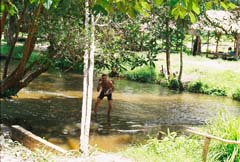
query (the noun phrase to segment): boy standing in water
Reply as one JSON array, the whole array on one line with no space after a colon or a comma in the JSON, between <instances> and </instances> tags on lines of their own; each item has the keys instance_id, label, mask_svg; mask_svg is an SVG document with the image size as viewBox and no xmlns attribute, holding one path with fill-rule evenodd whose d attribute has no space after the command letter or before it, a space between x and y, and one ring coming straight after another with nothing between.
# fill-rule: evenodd
<instances>
[{"instance_id":1,"label":"boy standing in water","mask_svg":"<svg viewBox=\"0 0 240 162\"><path fill-rule=\"evenodd\" d=\"M97 91L99 92L101 88L101 91L99 95L95 104L94 111L95 115L96 114L98 110L98 106L103 98L106 96L107 96L108 100L109 107L108 110L108 114L109 116L112 109L112 93L114 89L113 84L113 82L107 79L107 75L106 74L102 74L101 80L100 78L98 82Z\"/></svg>"}]
</instances>

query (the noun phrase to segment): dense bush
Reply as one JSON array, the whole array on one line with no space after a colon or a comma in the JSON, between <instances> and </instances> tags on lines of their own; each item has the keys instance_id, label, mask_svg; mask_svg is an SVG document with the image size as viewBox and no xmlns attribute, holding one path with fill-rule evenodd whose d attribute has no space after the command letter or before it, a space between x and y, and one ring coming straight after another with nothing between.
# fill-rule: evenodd
<instances>
[{"instance_id":1,"label":"dense bush","mask_svg":"<svg viewBox=\"0 0 240 162\"><path fill-rule=\"evenodd\" d=\"M175 78L171 79L168 81L168 86L170 89L177 90L180 88L180 84L178 80Z\"/></svg>"},{"instance_id":2,"label":"dense bush","mask_svg":"<svg viewBox=\"0 0 240 162\"><path fill-rule=\"evenodd\" d=\"M210 95L221 96L226 96L226 90L220 87L214 87L210 86L205 83L201 81L197 81L193 82L190 82L188 85L187 90L191 92L197 93L201 93Z\"/></svg>"},{"instance_id":3,"label":"dense bush","mask_svg":"<svg viewBox=\"0 0 240 162\"><path fill-rule=\"evenodd\" d=\"M222 88L218 87L206 87L208 88L204 89L203 93L206 94L218 96L226 96L226 90Z\"/></svg>"},{"instance_id":4,"label":"dense bush","mask_svg":"<svg viewBox=\"0 0 240 162\"><path fill-rule=\"evenodd\" d=\"M135 81L143 82L147 82L150 83L155 82L157 78L157 74L156 73L155 68L147 66L146 66L139 68L135 69L132 71L126 74L127 79Z\"/></svg>"},{"instance_id":5,"label":"dense bush","mask_svg":"<svg viewBox=\"0 0 240 162\"><path fill-rule=\"evenodd\" d=\"M240 101L240 88L238 88L233 94L233 96L232 94L233 99Z\"/></svg>"},{"instance_id":6,"label":"dense bush","mask_svg":"<svg viewBox=\"0 0 240 162\"><path fill-rule=\"evenodd\" d=\"M190 82L187 88L188 90L188 91L196 93L202 93L203 92L204 84L204 83L200 81L195 81L197 82Z\"/></svg>"}]
</instances>

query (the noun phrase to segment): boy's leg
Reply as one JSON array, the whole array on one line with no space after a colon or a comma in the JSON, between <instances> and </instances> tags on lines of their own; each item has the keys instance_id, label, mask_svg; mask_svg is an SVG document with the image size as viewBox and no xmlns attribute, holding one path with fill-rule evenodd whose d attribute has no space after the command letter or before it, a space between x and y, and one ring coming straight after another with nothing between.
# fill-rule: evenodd
<instances>
[{"instance_id":1,"label":"boy's leg","mask_svg":"<svg viewBox=\"0 0 240 162\"><path fill-rule=\"evenodd\" d=\"M98 97L96 103L95 101L94 113L96 114L98 110L98 107L101 101L100 97L99 99Z\"/></svg>"},{"instance_id":2,"label":"boy's leg","mask_svg":"<svg viewBox=\"0 0 240 162\"><path fill-rule=\"evenodd\" d=\"M112 94L110 94L106 97L108 97L108 102L109 106L108 111L108 115L110 115L112 108Z\"/></svg>"},{"instance_id":3,"label":"boy's leg","mask_svg":"<svg viewBox=\"0 0 240 162\"><path fill-rule=\"evenodd\" d=\"M109 106L108 111L108 115L110 115L112 108L112 100L108 100Z\"/></svg>"},{"instance_id":4,"label":"boy's leg","mask_svg":"<svg viewBox=\"0 0 240 162\"><path fill-rule=\"evenodd\" d=\"M96 114L98 110L98 107L101 101L104 97L104 94L102 90L97 98L97 101L95 102L94 113Z\"/></svg>"}]
</instances>

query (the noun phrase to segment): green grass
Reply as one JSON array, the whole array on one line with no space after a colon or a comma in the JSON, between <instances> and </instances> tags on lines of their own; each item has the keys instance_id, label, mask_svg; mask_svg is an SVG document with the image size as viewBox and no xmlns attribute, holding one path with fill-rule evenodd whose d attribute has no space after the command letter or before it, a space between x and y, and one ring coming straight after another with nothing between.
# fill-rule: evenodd
<instances>
[{"instance_id":1,"label":"green grass","mask_svg":"<svg viewBox=\"0 0 240 162\"><path fill-rule=\"evenodd\" d=\"M236 100L240 101L240 88L238 88L238 90L237 88L235 92L234 92L232 96L234 100Z\"/></svg>"},{"instance_id":2,"label":"green grass","mask_svg":"<svg viewBox=\"0 0 240 162\"><path fill-rule=\"evenodd\" d=\"M201 80L209 86L212 87L220 87L227 90L227 95L230 96L236 91L236 89L240 87L240 73L229 70L223 70L225 71L221 71L209 72L205 74L206 75L201 78Z\"/></svg>"},{"instance_id":3,"label":"green grass","mask_svg":"<svg viewBox=\"0 0 240 162\"><path fill-rule=\"evenodd\" d=\"M239 87L240 89L240 61L233 61L218 59L213 60L209 59L204 56L192 56L184 55L183 58L183 70L182 81L185 82L197 82L201 81L203 84L207 85L209 90L206 94L214 94L214 92L218 91L218 90L222 91L219 93L226 93L226 95L230 97L234 94ZM179 55L173 54L171 56L171 71L174 72L179 71ZM160 71L161 64L165 67L166 64L165 55L166 54L159 54L159 61L156 62L157 66L157 71ZM208 93L210 92L209 91L213 91L213 93Z\"/></svg>"},{"instance_id":4,"label":"green grass","mask_svg":"<svg viewBox=\"0 0 240 162\"><path fill-rule=\"evenodd\" d=\"M161 140L154 138L148 140L145 144L141 144L134 146L129 147L128 149L122 152L122 154L138 162L200 162L202 158L201 156L202 154L203 142L202 137L196 136L187 136L183 135L179 136L176 136L176 133L173 132L168 134L166 137ZM225 113L223 113L215 118L209 121L206 127L204 127L199 131L208 133L225 139L234 140L240 140L240 117L232 117ZM226 144L212 139L209 147L208 158L207 162L240 162L240 145Z\"/></svg>"},{"instance_id":5,"label":"green grass","mask_svg":"<svg viewBox=\"0 0 240 162\"><path fill-rule=\"evenodd\" d=\"M238 141L240 141L240 117L233 118L232 116L228 115L225 114L227 113L222 113L216 118L215 118L209 122L206 129L207 129L209 133L221 138L226 139ZM211 145L210 143L209 155L208 157L209 161L220 162L240 162L240 145L226 144L223 143L215 140L212 140Z\"/></svg>"},{"instance_id":6,"label":"green grass","mask_svg":"<svg viewBox=\"0 0 240 162\"><path fill-rule=\"evenodd\" d=\"M199 162L201 158L201 145L199 141L197 139L191 138L184 136L176 137L176 133L172 133L160 141L157 138L149 139L146 144L132 147L128 148L127 150L123 152L123 155L133 159L134 161L141 162Z\"/></svg>"},{"instance_id":7,"label":"green grass","mask_svg":"<svg viewBox=\"0 0 240 162\"><path fill-rule=\"evenodd\" d=\"M13 53L13 58L18 60L22 58L24 47L24 45L23 44L19 44L15 46ZM1 55L4 56L8 56L9 50L10 50L10 46L5 43L7 42L3 41L0 43L2 43L1 46ZM35 60L40 58L42 56L39 52L33 51L29 59L29 63L31 63Z\"/></svg>"},{"instance_id":8,"label":"green grass","mask_svg":"<svg viewBox=\"0 0 240 162\"><path fill-rule=\"evenodd\" d=\"M240 88L240 61L234 61L218 59L213 60L205 57L206 56L190 56L185 54L183 57L183 70L182 79L183 83L188 82L187 90L191 92L197 93L201 93L210 95L223 96L233 97L234 99L239 100L239 92L236 90ZM158 55L158 61L155 62L156 66L156 70L145 67L138 68L132 71L126 73L127 79L136 81L145 82L158 83L162 84L162 83L166 85L166 81L163 81L165 76L159 76L162 64L166 70L166 62L165 55L166 54L162 53ZM171 54L171 67L170 69L172 73L179 72L179 54ZM168 81L168 87L175 89L177 89L177 84L171 84ZM202 84L197 91L198 83ZM144 55L143 51L140 53Z\"/></svg>"},{"instance_id":9,"label":"green grass","mask_svg":"<svg viewBox=\"0 0 240 162\"><path fill-rule=\"evenodd\" d=\"M135 81L143 82L152 83L156 81L157 79L157 74L154 68L152 67L146 66L142 66L144 67L140 67L135 69L131 71L126 74L127 79Z\"/></svg>"},{"instance_id":10,"label":"green grass","mask_svg":"<svg viewBox=\"0 0 240 162\"><path fill-rule=\"evenodd\" d=\"M205 83L200 80L195 81L191 82L188 85L187 90L194 93L201 93L210 95L221 96L226 96L226 90L225 88L217 87L213 86L215 85L209 86L209 85Z\"/></svg>"},{"instance_id":11,"label":"green grass","mask_svg":"<svg viewBox=\"0 0 240 162\"><path fill-rule=\"evenodd\" d=\"M14 49L13 54L13 58L17 59L21 59L22 55L23 47L22 45L20 46L16 46ZM1 55L3 56L7 56L10 49L10 46L6 45L7 44L2 44L1 47Z\"/></svg>"}]
</instances>

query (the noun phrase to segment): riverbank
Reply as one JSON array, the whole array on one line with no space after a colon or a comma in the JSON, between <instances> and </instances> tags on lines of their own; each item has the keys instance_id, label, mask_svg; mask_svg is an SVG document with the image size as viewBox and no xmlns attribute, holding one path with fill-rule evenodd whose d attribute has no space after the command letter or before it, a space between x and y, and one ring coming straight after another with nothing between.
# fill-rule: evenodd
<instances>
[{"instance_id":1,"label":"riverbank","mask_svg":"<svg viewBox=\"0 0 240 162\"><path fill-rule=\"evenodd\" d=\"M201 158L203 146L203 138L195 135L178 135L174 132L169 132L166 134L159 133L162 137L155 138L151 138L144 144L138 144L131 146L117 154L107 153L92 152L90 156L86 158L82 158L79 152L75 151L69 151L65 155L57 156L42 149L35 151L36 152L31 151L17 142L11 140L9 134L5 129L1 129L0 142L1 140L1 161L6 162L17 162L22 161L31 162L40 161L63 162L135 162L150 162L154 161L177 162L192 162L201 161ZM209 121L209 124L205 128L201 128L200 131L208 133L224 139L239 141L240 137L240 117L233 117L221 112L219 116ZM208 162L227 161L238 162L240 159L240 145L234 144L228 144L218 141L212 140L209 149L207 159Z\"/></svg>"},{"instance_id":2,"label":"riverbank","mask_svg":"<svg viewBox=\"0 0 240 162\"><path fill-rule=\"evenodd\" d=\"M182 81L184 85L186 91L197 93L202 93L212 95L225 96L232 97L237 100L240 100L240 95L239 91L240 87L240 61L229 60L217 59L210 59L203 56L190 56L185 54L183 57L183 68ZM161 66L163 65L164 69L166 69L165 66L166 63L165 54L159 54L158 59L155 63L156 67L154 72L148 69L147 71L145 67L141 68L138 68L132 71L128 71L125 75L128 79L138 81L142 81L159 83L164 86L168 86L171 87L165 77L161 73ZM171 72L178 75L179 71L179 55L175 54L171 54ZM169 83L174 84L175 82ZM145 72L148 71L148 73Z\"/></svg>"},{"instance_id":3,"label":"riverbank","mask_svg":"<svg viewBox=\"0 0 240 162\"><path fill-rule=\"evenodd\" d=\"M165 161L166 162L197 162L201 161L203 148L204 138L194 135L188 136L184 135L180 135L180 136L173 132L168 132L170 133L164 135L166 136L160 140L155 138L149 139L147 143L142 145L138 145L131 147L129 147L126 151L122 152L122 154L139 162ZM235 141L240 142L240 117L233 118L224 113L223 113L208 122L207 126L200 129L200 132L204 132L221 138ZM215 140L211 140L209 147L207 158L207 162L220 162L224 161L239 162L240 160L240 144L230 144L225 143Z\"/></svg>"}]
</instances>

